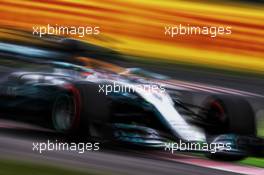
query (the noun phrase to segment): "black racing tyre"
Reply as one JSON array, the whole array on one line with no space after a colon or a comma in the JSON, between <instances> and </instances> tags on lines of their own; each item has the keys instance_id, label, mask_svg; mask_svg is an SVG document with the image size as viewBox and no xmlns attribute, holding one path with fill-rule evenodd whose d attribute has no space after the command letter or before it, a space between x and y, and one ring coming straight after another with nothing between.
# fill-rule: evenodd
<instances>
[{"instance_id":1,"label":"black racing tyre","mask_svg":"<svg viewBox=\"0 0 264 175\"><path fill-rule=\"evenodd\" d=\"M61 133L65 133L75 137L84 138L100 138L108 139L111 135L110 127L108 127L108 123L110 119L109 101L106 95L98 92L98 85L96 84L84 82L73 85L67 85L56 97L53 105L52 114L52 123L55 130Z\"/></svg>"},{"instance_id":2,"label":"black racing tyre","mask_svg":"<svg viewBox=\"0 0 264 175\"><path fill-rule=\"evenodd\" d=\"M203 116L205 116L205 122L211 125L207 126L209 127L205 127L206 131L210 134L221 134L232 133L242 135L251 135L256 136L256 127L254 111L248 101L241 97L221 96L210 96L205 102L204 108L207 110L203 112Z\"/></svg>"},{"instance_id":3,"label":"black racing tyre","mask_svg":"<svg viewBox=\"0 0 264 175\"><path fill-rule=\"evenodd\" d=\"M51 115L51 119L52 125L55 130L60 133L68 133L66 134L77 132L78 129L80 125L80 97L78 89L71 85L67 85L64 89L56 91L53 104L52 106Z\"/></svg>"},{"instance_id":4,"label":"black racing tyre","mask_svg":"<svg viewBox=\"0 0 264 175\"><path fill-rule=\"evenodd\" d=\"M205 102L204 108L207 109L202 113L205 118L205 122L210 125L205 127L207 138L206 138L208 143L212 143L216 135L225 134L250 135L256 136L256 128L254 112L250 104L244 99L240 97L220 96L210 96ZM216 160L227 161L236 161L241 160L247 157L247 155L243 153L244 154L235 154L231 152L227 152L207 153L205 154L208 158Z\"/></svg>"},{"instance_id":5,"label":"black racing tyre","mask_svg":"<svg viewBox=\"0 0 264 175\"><path fill-rule=\"evenodd\" d=\"M74 118L76 114L74 101L72 96L68 94L65 93L65 94L62 93L57 96L54 103L52 113L52 121L54 128L56 131L64 133L65 132L70 132L73 128Z\"/></svg>"}]
</instances>

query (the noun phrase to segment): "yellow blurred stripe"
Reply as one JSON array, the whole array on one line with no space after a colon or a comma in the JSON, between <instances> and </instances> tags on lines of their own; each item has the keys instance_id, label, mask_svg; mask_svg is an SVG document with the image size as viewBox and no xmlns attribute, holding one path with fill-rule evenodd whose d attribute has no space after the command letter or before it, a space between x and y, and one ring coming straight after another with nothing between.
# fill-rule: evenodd
<instances>
[{"instance_id":1,"label":"yellow blurred stripe","mask_svg":"<svg viewBox=\"0 0 264 175\"><path fill-rule=\"evenodd\" d=\"M253 71L264 72L264 31L264 9L262 5L258 5L233 3L214 3L206 1L154 0L156 1L144 0L81 0L77 1L71 0L46 0L32 1L16 0L12 1L2 0L0 6L1 14L0 25L7 25L32 31L32 26L39 25L56 24L64 26L100 26L101 32L100 37L88 36L84 38L78 38L89 42L114 49L124 53L158 59L164 59L172 61L179 61L191 64L200 64L208 66L221 67L232 69L240 69ZM172 38L164 36L164 26L180 24L194 26L232 26L232 34L229 36L220 36L216 38L210 38L203 36L191 36Z\"/></svg>"}]
</instances>

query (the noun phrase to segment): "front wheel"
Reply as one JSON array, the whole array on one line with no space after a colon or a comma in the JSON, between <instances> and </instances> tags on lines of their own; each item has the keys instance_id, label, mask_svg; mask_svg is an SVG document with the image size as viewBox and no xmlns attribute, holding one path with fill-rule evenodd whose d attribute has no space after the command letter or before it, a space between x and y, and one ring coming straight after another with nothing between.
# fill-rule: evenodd
<instances>
[{"instance_id":1,"label":"front wheel","mask_svg":"<svg viewBox=\"0 0 264 175\"><path fill-rule=\"evenodd\" d=\"M242 135L247 135L256 136L256 128L254 111L248 101L243 98L239 97L223 96L211 96L205 101L204 106L205 110L202 115L204 116L205 122L209 125L205 128L208 134L225 134L230 133Z\"/></svg>"},{"instance_id":2,"label":"front wheel","mask_svg":"<svg viewBox=\"0 0 264 175\"><path fill-rule=\"evenodd\" d=\"M210 143L215 142L215 138L222 138L217 140L221 142L226 142L227 140L231 140L233 148L228 152L220 152L212 154L207 154L208 157L212 159L229 160L231 161L244 159L248 155L244 151L239 148L236 137L230 139L229 135L235 135L240 136L238 135L255 136L256 134L256 128L254 112L251 106L245 99L240 97L220 96L211 96L205 101L204 105L205 111L202 112L206 123L205 130L207 134L207 142ZM224 137L219 136L223 135Z\"/></svg>"}]
</instances>

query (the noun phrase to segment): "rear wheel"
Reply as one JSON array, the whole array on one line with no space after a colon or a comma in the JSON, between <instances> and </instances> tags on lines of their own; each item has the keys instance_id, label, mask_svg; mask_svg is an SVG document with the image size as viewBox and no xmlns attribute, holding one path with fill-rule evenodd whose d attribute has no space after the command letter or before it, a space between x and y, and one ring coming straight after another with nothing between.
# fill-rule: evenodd
<instances>
[{"instance_id":1,"label":"rear wheel","mask_svg":"<svg viewBox=\"0 0 264 175\"><path fill-rule=\"evenodd\" d=\"M109 126L110 116L110 104L108 99L105 94L98 93L98 85L96 84L84 82L84 83L81 82L73 86L74 85L70 85L66 86L64 90L59 93L58 94L55 100L52 111L52 123L55 130L61 133L66 133L74 136L74 139L93 139L95 138L106 139L110 138L111 134L111 127Z\"/></svg>"},{"instance_id":2,"label":"rear wheel","mask_svg":"<svg viewBox=\"0 0 264 175\"><path fill-rule=\"evenodd\" d=\"M71 95L65 94L61 94L57 96L57 97L54 104L52 114L52 122L55 129L59 132L67 133L72 131L74 128L74 124L76 121L77 114L76 107L76 103Z\"/></svg>"}]
</instances>

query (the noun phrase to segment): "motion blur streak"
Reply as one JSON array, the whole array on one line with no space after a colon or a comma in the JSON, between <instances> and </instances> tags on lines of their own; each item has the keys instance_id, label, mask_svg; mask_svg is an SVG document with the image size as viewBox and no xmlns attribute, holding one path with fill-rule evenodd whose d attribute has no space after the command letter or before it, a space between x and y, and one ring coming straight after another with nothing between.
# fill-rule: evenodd
<instances>
[{"instance_id":1,"label":"motion blur streak","mask_svg":"<svg viewBox=\"0 0 264 175\"><path fill-rule=\"evenodd\" d=\"M232 69L264 73L264 22L264 8L263 4L258 4L234 1L230 2L222 1L180 1L158 0L154 1L144 0L93 0L81 1L66 0L62 1L56 0L52 1L46 0L30 1L12 0L1 0L0 9L1 13L0 25L5 26L9 26L32 31L32 26L49 24L54 25L74 26L95 25L100 26L101 33L100 36L87 36L81 39L88 40L93 43L116 50L128 55L134 55L154 59L160 59L188 64L198 64L206 66L228 69ZM199 35L193 35L179 36L172 38L164 35L164 27L167 26L180 25L178 24L194 26L215 26L232 27L232 35L220 35L215 38L209 36Z\"/></svg>"}]
</instances>

